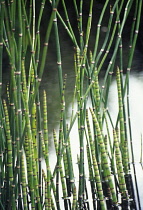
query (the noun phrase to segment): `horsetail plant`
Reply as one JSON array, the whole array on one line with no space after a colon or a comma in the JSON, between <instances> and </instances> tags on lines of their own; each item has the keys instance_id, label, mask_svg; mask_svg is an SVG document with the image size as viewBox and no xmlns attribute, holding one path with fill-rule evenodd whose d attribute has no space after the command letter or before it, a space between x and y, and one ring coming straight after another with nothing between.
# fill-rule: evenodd
<instances>
[{"instance_id":1,"label":"horsetail plant","mask_svg":"<svg viewBox=\"0 0 143 210\"><path fill-rule=\"evenodd\" d=\"M125 128L124 124L125 120L124 121L123 105L123 98L121 89L121 85L120 74L119 68L117 68L116 76L117 78L117 82L118 94L119 114L119 118L120 126L120 130L121 142L120 142L122 154L124 169L125 174L128 174L128 169L129 171L128 164L128 146L126 137L125 132Z\"/></svg>"},{"instance_id":2,"label":"horsetail plant","mask_svg":"<svg viewBox=\"0 0 143 210\"><path fill-rule=\"evenodd\" d=\"M100 204L101 208L102 209L106 209L106 206L103 193L102 184L101 178L100 175L100 170L98 165L97 162L95 154L95 150L93 142L91 135L90 125L89 122L88 115L88 111L86 111L86 116L88 131L89 138L90 144L90 149L92 157L92 161L94 172L95 181L97 190L97 196L99 199Z\"/></svg>"},{"instance_id":3,"label":"horsetail plant","mask_svg":"<svg viewBox=\"0 0 143 210\"><path fill-rule=\"evenodd\" d=\"M127 191L126 187L124 174L123 169L122 158L119 146L119 141L118 137L119 138L117 134L115 133L119 132L114 130L113 132L114 138L115 155L115 156L117 168L117 172L119 180L119 184L120 192L122 195L123 199L128 199Z\"/></svg>"},{"instance_id":4,"label":"horsetail plant","mask_svg":"<svg viewBox=\"0 0 143 210\"><path fill-rule=\"evenodd\" d=\"M97 139L98 143L100 146L100 150L101 156L103 163L103 170L105 170L106 175L108 178L108 182L112 197L113 204L116 205L117 205L117 199L116 195L115 188L111 175L111 171L109 166L108 159L105 148L105 146L103 138L100 127L99 128L99 124L96 116L92 109L90 107L90 109L92 116L95 128L96 128L97 135Z\"/></svg>"},{"instance_id":5,"label":"horsetail plant","mask_svg":"<svg viewBox=\"0 0 143 210\"><path fill-rule=\"evenodd\" d=\"M139 28L142 5L142 1L136 0L135 5L134 19L130 34L130 48L128 58L128 67L124 83L123 76L123 52L124 52L122 35L128 19L134 5L132 0L122 1L117 0L113 2L105 0L97 22L94 44L90 50L90 40L94 23L93 15L96 3L92 0L88 2L83 0L71 2L77 22L77 34L70 18L69 5L66 1L52 0L48 1L42 0L40 4L34 0L22 1L0 1L0 93L1 97L0 108L0 209L36 209L57 210L64 209L68 210L87 209L121 209L136 209L136 199L134 195L132 177L130 173L130 158L128 136L128 127L130 139L132 140L130 119L125 125L126 120L130 113L129 106L129 74L132 62ZM48 47L52 39L55 41L60 99L60 117L57 131L53 126L53 136L49 134L48 125L49 121L48 114L48 97L45 89L42 99L40 89L47 56ZM74 60L75 66L75 87L73 91L72 110L71 116L67 119L66 112L68 105L66 101L66 83L69 79L67 74L63 77L62 56L62 47L59 27L63 27L71 40L75 50ZM118 113L116 125L114 125L108 106L108 97L115 70L116 76L118 99ZM9 66L7 93L3 96L3 55L5 49ZM44 25L45 29L44 43L42 48L43 36L41 32L42 24L45 13L46 7L50 8L48 23ZM108 13L107 31L101 46L100 41L104 19ZM104 74L103 86L99 84L100 74L108 58L110 52L111 57ZM51 163L49 144L54 140L56 161ZM75 167L74 160L75 153L73 146L78 148L77 161L78 167ZM84 4L88 4L88 15L85 22ZM79 134L71 135L75 127ZM127 93L127 112L125 105L126 91ZM138 205L140 210L140 201L137 194ZM134 163L134 155L132 149L132 159ZM119 63L119 68L115 68L116 63ZM84 26L86 21L86 29Z\"/></svg>"}]
</instances>

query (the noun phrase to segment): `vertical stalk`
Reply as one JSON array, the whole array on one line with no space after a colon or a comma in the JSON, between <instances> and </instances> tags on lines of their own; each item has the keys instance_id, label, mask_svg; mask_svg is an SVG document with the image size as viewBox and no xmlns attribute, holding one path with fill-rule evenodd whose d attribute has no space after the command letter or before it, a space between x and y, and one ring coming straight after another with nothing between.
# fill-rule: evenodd
<instances>
[{"instance_id":1,"label":"vertical stalk","mask_svg":"<svg viewBox=\"0 0 143 210\"><path fill-rule=\"evenodd\" d=\"M0 1L0 11L1 15L0 20L0 98L2 94L2 61L3 47L3 26L4 16L4 12L5 2L4 1Z\"/></svg>"},{"instance_id":2,"label":"vertical stalk","mask_svg":"<svg viewBox=\"0 0 143 210\"><path fill-rule=\"evenodd\" d=\"M96 116L92 109L90 107L90 109L92 116L95 128L96 128L98 143L99 141L100 147L101 156L103 163L103 169L106 174L106 175L108 178L108 184L111 192L113 203L116 207L117 205L117 198L115 190L115 188L111 175L110 166L109 168L108 158L106 152L103 138L100 127L99 128L99 124Z\"/></svg>"},{"instance_id":3,"label":"vertical stalk","mask_svg":"<svg viewBox=\"0 0 143 210\"><path fill-rule=\"evenodd\" d=\"M123 161L124 169L125 174L128 174L129 170L129 167L128 163L129 165L128 154L128 144L125 134L125 123L123 109L123 97L121 89L121 81L119 68L117 68L116 77L117 81L118 97L119 110L119 114L120 130L120 135L121 139L120 146L121 144L122 157Z\"/></svg>"},{"instance_id":4,"label":"vertical stalk","mask_svg":"<svg viewBox=\"0 0 143 210\"><path fill-rule=\"evenodd\" d=\"M5 170L6 170L5 176L6 176L5 178L7 183L6 188L7 192L6 193L8 197L7 197L9 201L6 205L8 207L6 208L11 208L13 205L13 208L16 208L15 198L13 182L14 177L13 170L12 153L12 143L10 130L9 117L6 103L7 102L3 101L4 110L5 114L5 124L6 140L6 150L4 151L7 151L7 156L6 154L7 158L4 160L6 161L5 168L6 166Z\"/></svg>"},{"instance_id":5,"label":"vertical stalk","mask_svg":"<svg viewBox=\"0 0 143 210\"><path fill-rule=\"evenodd\" d=\"M21 179L22 193L23 204L23 208L24 210L28 210L27 195L27 189L26 184L27 186L26 181L26 174L24 162L25 157L23 152L21 159Z\"/></svg>"},{"instance_id":6,"label":"vertical stalk","mask_svg":"<svg viewBox=\"0 0 143 210\"><path fill-rule=\"evenodd\" d=\"M45 158L47 170L47 200L48 210L52 209L51 208L51 174L49 160L49 150L48 141L49 143L48 136L48 130L47 123L48 125L47 112L47 102L46 93L44 90L43 101L43 112L44 128L44 136L45 152Z\"/></svg>"},{"instance_id":7,"label":"vertical stalk","mask_svg":"<svg viewBox=\"0 0 143 210\"><path fill-rule=\"evenodd\" d=\"M119 182L119 188L122 198L122 199L127 201L128 199L128 194L125 181L123 168L122 161L122 155L121 155L119 142L118 135L117 135L115 130L113 130L114 141L115 153L115 157L116 161L117 171ZM117 131L118 133L118 130Z\"/></svg>"}]
</instances>

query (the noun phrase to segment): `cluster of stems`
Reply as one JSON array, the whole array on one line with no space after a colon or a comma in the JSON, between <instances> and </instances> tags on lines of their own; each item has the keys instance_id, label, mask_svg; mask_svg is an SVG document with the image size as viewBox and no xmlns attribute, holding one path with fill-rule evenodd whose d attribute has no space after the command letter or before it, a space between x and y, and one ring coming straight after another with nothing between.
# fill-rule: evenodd
<instances>
[{"instance_id":1,"label":"cluster of stems","mask_svg":"<svg viewBox=\"0 0 143 210\"><path fill-rule=\"evenodd\" d=\"M139 29L142 4L142 0L117 0L112 2L108 0L104 1L100 15L96 17L98 22L95 27L93 17L96 12L96 1L74 0L68 4L66 0L43 0L39 2L35 0L8 1L0 0L0 7L0 121L0 209L20 209L57 210L64 209L68 210L87 209L119 209L122 205L122 209L135 208L137 202L140 209L140 202L136 179L133 189L132 177L130 173L130 161L134 162L134 155L133 151L129 101L129 77ZM60 101L59 129L53 128L53 135L49 134L48 123L48 110L46 89L41 93L40 86L45 67L50 37L54 40L56 53ZM66 88L67 75L63 75L62 58L59 27L66 32L74 47L75 87L73 91L70 120L67 117ZM111 81L116 76L118 99L118 111L116 123L113 123L108 107L108 99ZM124 43L122 39L125 27L128 22L128 17L133 10L134 16L131 25L129 42L127 71L123 80L124 59L122 47ZM8 81L6 93L4 93L3 77L4 71L3 58L6 53L8 64ZM56 159L52 171L49 147L50 141L54 142ZM69 6L71 4L77 25L76 29L71 20ZM43 20L47 19L44 40L41 34ZM107 32L102 40L102 26L106 18ZM90 50L92 30L96 27L95 38ZM104 75L102 84L100 84L100 74ZM136 201L133 193L134 187L137 192ZM77 133L72 140L72 133L74 129ZM73 150L78 147L78 154ZM111 54L109 63L107 56ZM49 15L45 12L48 7ZM135 167L132 175L135 176ZM88 11L88 17L84 16ZM77 154L76 164L74 161Z\"/></svg>"}]
</instances>

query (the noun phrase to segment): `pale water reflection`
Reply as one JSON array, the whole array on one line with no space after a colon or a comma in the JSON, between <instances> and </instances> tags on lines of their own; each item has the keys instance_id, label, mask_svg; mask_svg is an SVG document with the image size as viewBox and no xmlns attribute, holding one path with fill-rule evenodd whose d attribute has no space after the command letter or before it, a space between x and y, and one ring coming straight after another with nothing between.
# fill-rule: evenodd
<instances>
[{"instance_id":1,"label":"pale water reflection","mask_svg":"<svg viewBox=\"0 0 143 210\"><path fill-rule=\"evenodd\" d=\"M143 91L142 93L143 87L143 73L137 72L139 73L132 73L130 76L130 91L129 95L130 107L130 116L131 120L132 136L133 143L134 159L135 162L132 164L135 164L137 175L137 179L139 190L141 206L142 210L143 208L143 170L140 163L141 151L141 141L141 137L143 134ZM78 127L77 123L76 121L71 131L70 136L71 145L73 156L73 162L74 166L75 176L78 177L78 173L77 156L79 153L79 146ZM116 82L114 79L113 81L110 88L109 98L108 109L110 110L111 116L113 120L114 125L116 125L117 116L118 112L118 104ZM56 162L56 159L53 141L52 132L50 135L51 143L52 141L50 148L50 162L53 170ZM71 115L72 108L71 107L69 93L72 97L72 91L68 93L68 103L67 118L67 122L69 122ZM59 120L57 116L57 119L56 117L57 123L52 124L53 129L56 129L58 136L58 122ZM88 172L85 171L86 176L88 181ZM89 100L87 107L88 107L92 106L91 105ZM76 106L77 108L76 102L74 106L75 108L75 113L76 111ZM50 118L49 121L51 120ZM129 145L130 147L130 142ZM85 165L87 164L86 162Z\"/></svg>"},{"instance_id":2,"label":"pale water reflection","mask_svg":"<svg viewBox=\"0 0 143 210\"><path fill-rule=\"evenodd\" d=\"M140 161L141 151L141 137L143 133L143 89L143 73L134 73L130 75L130 87L129 96L130 110L130 114L132 133L132 137L134 148L135 157L135 161L138 162ZM109 100L108 107L110 111L114 124L116 123L118 111L118 103L117 94L116 81L113 81L110 88ZM125 106L127 109L126 104L126 96L125 99Z\"/></svg>"},{"instance_id":3,"label":"pale water reflection","mask_svg":"<svg viewBox=\"0 0 143 210\"><path fill-rule=\"evenodd\" d=\"M135 164L137 181L139 192L141 205L141 209L143 209L143 169L141 165L143 164L143 159L141 159L142 154L143 152L143 148L141 148L141 141L143 133L143 73L141 72L135 73L135 72L130 75L130 89L129 93L130 111L130 118L131 122L132 138L133 145L134 159L134 163L132 164ZM109 108L112 118L114 122L115 123L117 119L118 108L117 99L117 92L116 83L117 82L113 81L110 89L109 100ZM126 104L126 100L125 98L125 102ZM130 148L130 144L129 142L129 146ZM131 160L132 162L132 157Z\"/></svg>"}]
</instances>

